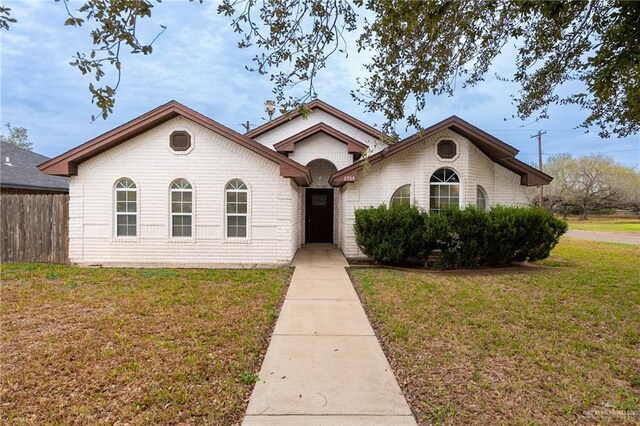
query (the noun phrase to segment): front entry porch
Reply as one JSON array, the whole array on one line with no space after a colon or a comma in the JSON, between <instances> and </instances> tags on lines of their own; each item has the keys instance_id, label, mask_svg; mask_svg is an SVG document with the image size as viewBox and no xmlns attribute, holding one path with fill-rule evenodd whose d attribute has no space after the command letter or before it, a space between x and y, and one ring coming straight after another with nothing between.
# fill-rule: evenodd
<instances>
[{"instance_id":1,"label":"front entry porch","mask_svg":"<svg viewBox=\"0 0 640 426\"><path fill-rule=\"evenodd\" d=\"M329 189L307 188L305 192L305 243L333 243L334 225L334 192L333 188Z\"/></svg>"}]
</instances>

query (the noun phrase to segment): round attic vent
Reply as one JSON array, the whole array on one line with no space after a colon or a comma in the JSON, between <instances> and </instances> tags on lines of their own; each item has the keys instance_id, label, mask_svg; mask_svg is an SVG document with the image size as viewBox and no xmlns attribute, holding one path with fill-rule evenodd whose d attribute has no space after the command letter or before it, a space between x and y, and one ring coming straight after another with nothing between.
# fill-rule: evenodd
<instances>
[{"instance_id":1,"label":"round attic vent","mask_svg":"<svg viewBox=\"0 0 640 426\"><path fill-rule=\"evenodd\" d=\"M185 131L174 131L170 136L170 147L175 151L187 151L191 146L191 137L189 133Z\"/></svg>"},{"instance_id":2,"label":"round attic vent","mask_svg":"<svg viewBox=\"0 0 640 426\"><path fill-rule=\"evenodd\" d=\"M440 158L445 159L450 159L455 157L457 152L457 148L455 143L451 140L443 140L437 143L437 153Z\"/></svg>"}]
</instances>

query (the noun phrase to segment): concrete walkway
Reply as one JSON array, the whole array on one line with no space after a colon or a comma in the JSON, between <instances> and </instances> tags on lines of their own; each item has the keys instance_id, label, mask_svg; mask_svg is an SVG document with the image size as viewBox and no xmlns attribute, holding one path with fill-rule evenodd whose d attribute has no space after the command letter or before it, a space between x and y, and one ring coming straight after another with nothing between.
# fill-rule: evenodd
<instances>
[{"instance_id":1,"label":"concrete walkway","mask_svg":"<svg viewBox=\"0 0 640 426\"><path fill-rule=\"evenodd\" d=\"M347 262L342 254L334 245L305 245L298 252L293 262L295 271L278 320L243 422L244 426L267 425L416 425L415 420L394 376L345 269Z\"/></svg>"},{"instance_id":2,"label":"concrete walkway","mask_svg":"<svg viewBox=\"0 0 640 426\"><path fill-rule=\"evenodd\" d=\"M577 230L568 230L565 234L565 236L571 238L595 241L619 243L640 245L640 234L620 233L599 231Z\"/></svg>"}]
</instances>

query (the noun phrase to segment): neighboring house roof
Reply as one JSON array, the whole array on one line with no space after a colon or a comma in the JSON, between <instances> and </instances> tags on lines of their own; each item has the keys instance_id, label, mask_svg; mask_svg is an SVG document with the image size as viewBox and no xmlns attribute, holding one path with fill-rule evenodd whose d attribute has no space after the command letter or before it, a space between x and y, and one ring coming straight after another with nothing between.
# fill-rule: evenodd
<instances>
[{"instance_id":1,"label":"neighboring house roof","mask_svg":"<svg viewBox=\"0 0 640 426\"><path fill-rule=\"evenodd\" d=\"M278 164L281 176L294 179L299 185L307 185L311 183L311 176L309 170L304 166L260 144L246 136L242 135L187 107L176 101L171 101L142 115L69 151L41 164L38 168L44 173L52 175L68 176L77 174L77 165L128 140L178 116L184 117Z\"/></svg>"},{"instance_id":2,"label":"neighboring house roof","mask_svg":"<svg viewBox=\"0 0 640 426\"><path fill-rule=\"evenodd\" d=\"M328 114L345 122L363 132L379 140L384 140L384 134L373 127L318 99L315 99L304 106L312 111L317 109L323 111ZM246 133L245 136L255 138L279 126L284 123L292 120L302 115L300 111L296 110L283 115L256 128Z\"/></svg>"},{"instance_id":3,"label":"neighboring house roof","mask_svg":"<svg viewBox=\"0 0 640 426\"><path fill-rule=\"evenodd\" d=\"M544 185L548 184L552 181L552 177L516 159L515 156L519 151L515 148L503 142L456 116L452 116L436 124L379 152L357 162L352 165L335 172L330 176L329 183L333 186L341 186L347 183L356 181L358 177L358 172L362 170L366 163L373 164L377 163L424 141L430 137L444 130L450 130L468 139L494 162L521 176L521 184L529 186Z\"/></svg>"},{"instance_id":4,"label":"neighboring house roof","mask_svg":"<svg viewBox=\"0 0 640 426\"><path fill-rule=\"evenodd\" d=\"M49 157L26 150L7 142L0 142L0 153L1 157L0 172L0 187L4 188L23 189L42 191L61 192L68 192L69 186L69 178L53 176L47 176L40 171L37 166L43 162L49 159Z\"/></svg>"},{"instance_id":5,"label":"neighboring house roof","mask_svg":"<svg viewBox=\"0 0 640 426\"><path fill-rule=\"evenodd\" d=\"M273 146L276 151L285 153L294 152L296 144L318 133L323 133L347 145L348 153L352 153L361 154L368 149L367 145L323 123L318 123L274 145Z\"/></svg>"}]
</instances>

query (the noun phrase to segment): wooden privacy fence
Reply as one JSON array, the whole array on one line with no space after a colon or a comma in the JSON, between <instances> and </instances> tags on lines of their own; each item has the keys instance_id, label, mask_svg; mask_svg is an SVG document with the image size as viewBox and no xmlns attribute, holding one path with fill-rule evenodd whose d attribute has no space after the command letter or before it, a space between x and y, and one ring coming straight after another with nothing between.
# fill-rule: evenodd
<instances>
[{"instance_id":1,"label":"wooden privacy fence","mask_svg":"<svg viewBox=\"0 0 640 426\"><path fill-rule=\"evenodd\" d=\"M0 249L2 262L33 262L56 263L68 263L68 194L3 194L0 198Z\"/></svg>"}]
</instances>

